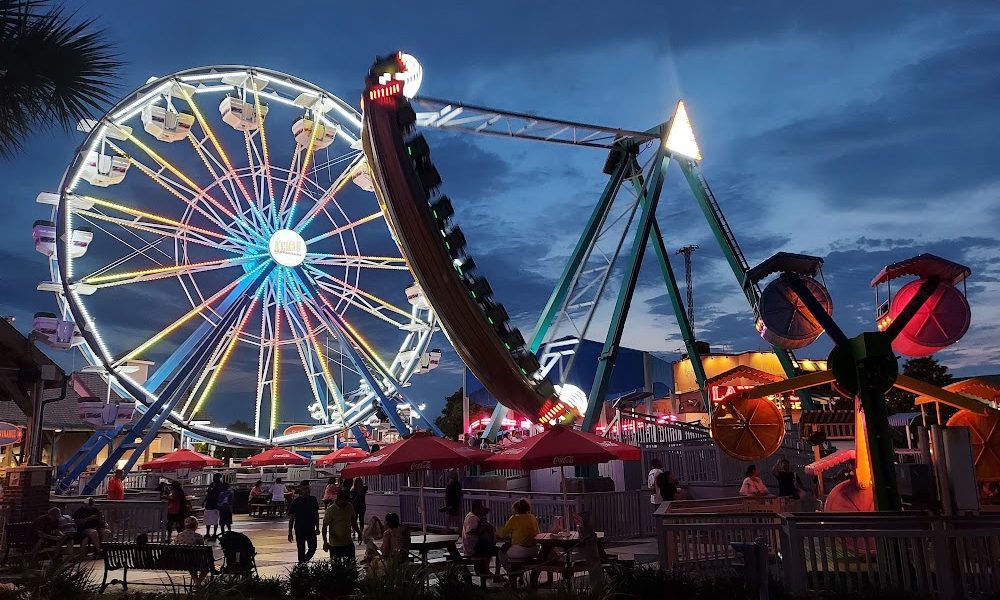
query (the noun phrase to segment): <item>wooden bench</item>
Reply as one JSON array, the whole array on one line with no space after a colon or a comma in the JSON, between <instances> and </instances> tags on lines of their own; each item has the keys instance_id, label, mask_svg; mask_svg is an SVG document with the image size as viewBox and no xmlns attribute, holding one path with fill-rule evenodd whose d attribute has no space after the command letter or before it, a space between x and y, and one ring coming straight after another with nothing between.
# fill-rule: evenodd
<instances>
[{"instance_id":1,"label":"wooden bench","mask_svg":"<svg viewBox=\"0 0 1000 600\"><path fill-rule=\"evenodd\" d=\"M101 594L110 585L118 583L127 591L127 577L129 570L135 570L213 574L216 572L212 546L193 546L152 543L145 544L109 542L101 545L104 552L104 575L100 590ZM122 580L114 579L108 581L109 572L123 570Z\"/></svg>"},{"instance_id":2,"label":"wooden bench","mask_svg":"<svg viewBox=\"0 0 1000 600\"><path fill-rule=\"evenodd\" d=\"M266 503L252 503L248 505L248 516L252 518L269 518L284 517L287 513L287 508L285 502L270 502Z\"/></svg>"}]
</instances>

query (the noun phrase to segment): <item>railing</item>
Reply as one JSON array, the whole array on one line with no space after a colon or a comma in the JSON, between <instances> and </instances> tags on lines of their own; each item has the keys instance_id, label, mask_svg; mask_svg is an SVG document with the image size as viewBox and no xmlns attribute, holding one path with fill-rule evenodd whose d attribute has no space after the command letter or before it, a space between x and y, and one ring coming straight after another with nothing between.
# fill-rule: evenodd
<instances>
[{"instance_id":1,"label":"railing","mask_svg":"<svg viewBox=\"0 0 1000 600\"><path fill-rule=\"evenodd\" d=\"M896 589L947 600L991 597L1000 586L1000 516L941 517L918 513L830 513L792 514L770 513L696 513L692 514L669 514L663 517L658 537L662 563L669 568L703 571L719 567L734 560L731 542L766 540L770 550L772 575L781 579L790 592L809 597L819 592L836 590L849 593L872 589Z\"/></svg>"},{"instance_id":2,"label":"railing","mask_svg":"<svg viewBox=\"0 0 1000 600\"><path fill-rule=\"evenodd\" d=\"M146 533L151 541L157 541L166 534L166 502L157 500L130 500L116 501L97 499L94 504L102 512L111 532L111 541L122 542L133 541L138 534ZM70 515L83 505L85 499L80 497L52 496L52 503L62 509L64 513Z\"/></svg>"},{"instance_id":3,"label":"railing","mask_svg":"<svg viewBox=\"0 0 1000 600\"><path fill-rule=\"evenodd\" d=\"M702 443L669 443L643 444L643 463L648 466L650 460L657 458L682 484L701 483L724 485L737 485L745 478L746 468L755 463L760 473L769 473L776 462L783 458L789 459L793 472L800 472L812 461L812 457L799 445L793 443L784 445L779 451L768 458L754 463L733 459L720 450L717 445L709 441Z\"/></svg>"},{"instance_id":4,"label":"railing","mask_svg":"<svg viewBox=\"0 0 1000 600\"><path fill-rule=\"evenodd\" d=\"M555 517L568 513L571 515L585 511L590 512L593 526L604 533L607 540L622 539L648 536L655 530L648 490L638 490L619 492L577 493L567 494L565 502L561 494L525 492L512 492L497 490L465 490L463 497L462 516L468 513L474 501L482 501L490 510L490 519L497 525L503 524L511 514L513 503L522 498L528 499L542 531L551 530ZM444 490L439 488L427 488L423 491L427 526L434 528L448 527L447 516L439 510L444 506ZM401 520L412 525L419 525L421 521L419 510L419 490L411 488L405 488L399 491Z\"/></svg>"}]
</instances>

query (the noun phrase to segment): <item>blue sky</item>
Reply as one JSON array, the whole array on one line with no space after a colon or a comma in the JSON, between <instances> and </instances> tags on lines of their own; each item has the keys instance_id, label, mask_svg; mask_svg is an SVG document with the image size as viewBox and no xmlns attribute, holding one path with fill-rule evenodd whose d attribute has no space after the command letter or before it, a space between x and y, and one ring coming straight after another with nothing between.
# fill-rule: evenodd
<instances>
[{"instance_id":1,"label":"blue sky","mask_svg":"<svg viewBox=\"0 0 1000 600\"><path fill-rule=\"evenodd\" d=\"M151 76L208 64L255 64L294 74L355 103L372 57L402 48L422 60L425 95L631 129L645 129L666 119L677 98L685 98L704 154L703 170L752 264L780 250L824 256L837 319L849 334L871 326L875 298L867 282L883 265L926 251L972 266L969 292L974 317L969 335L939 358L961 374L997 372L1000 353L1000 173L996 167L1000 149L1000 11L990 2L692 3L634 2L379 3L362 5L330 2L232 3L178 1L166 4L89 1L69 3L83 17L95 17L127 62L120 75L122 96ZM603 184L604 152L429 132L433 153L477 261L521 328L529 332ZM31 250L30 223L45 216L33 200L38 191L54 189L80 138L74 133L44 131L27 141L23 155L2 165L10 235L0 239L2 310L27 328L33 311L51 309L54 300L33 289L47 274L44 258ZM659 214L669 248L698 243L694 271L699 338L737 351L763 348L743 299L678 171L670 170ZM655 270L645 268L625 333L625 345L670 354L683 346ZM461 364L449 350L439 371L414 383L413 394L433 407L461 384ZM246 416L245 403L228 396L208 408L219 422ZM830 347L825 339L803 354L823 358ZM177 298L152 298L150 306L171 307Z\"/></svg>"}]
</instances>

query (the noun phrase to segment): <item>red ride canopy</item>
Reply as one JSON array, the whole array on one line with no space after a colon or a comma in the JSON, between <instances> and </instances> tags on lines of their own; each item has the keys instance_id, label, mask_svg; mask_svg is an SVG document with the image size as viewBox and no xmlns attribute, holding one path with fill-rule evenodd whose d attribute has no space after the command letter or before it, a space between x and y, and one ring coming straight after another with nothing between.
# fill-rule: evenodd
<instances>
[{"instance_id":1,"label":"red ride canopy","mask_svg":"<svg viewBox=\"0 0 1000 600\"><path fill-rule=\"evenodd\" d=\"M527 470L555 467L604 463L613 460L641 460L641 449L596 435L560 426L556 426L540 434L528 438L508 448L485 461L482 466L486 469L509 468Z\"/></svg>"},{"instance_id":2,"label":"red ride canopy","mask_svg":"<svg viewBox=\"0 0 1000 600\"><path fill-rule=\"evenodd\" d=\"M416 471L451 469L478 463L489 457L490 453L465 446L455 442L438 438L427 432L417 432L372 454L365 458L344 468L341 474L343 478L398 474Z\"/></svg>"},{"instance_id":3,"label":"red ride canopy","mask_svg":"<svg viewBox=\"0 0 1000 600\"><path fill-rule=\"evenodd\" d=\"M142 464L140 469L164 471L183 469L199 469L212 466L221 466L225 463L222 460L198 453L194 451L186 449L181 449Z\"/></svg>"},{"instance_id":4,"label":"red ride canopy","mask_svg":"<svg viewBox=\"0 0 1000 600\"><path fill-rule=\"evenodd\" d=\"M369 453L358 448L346 446L321 457L315 461L316 466L325 466L337 464L352 463L363 459L370 455Z\"/></svg>"},{"instance_id":5,"label":"red ride canopy","mask_svg":"<svg viewBox=\"0 0 1000 600\"><path fill-rule=\"evenodd\" d=\"M248 458L242 461L241 466L254 467L278 466L297 465L305 465L309 464L309 459L293 452L282 448L272 448Z\"/></svg>"}]
</instances>

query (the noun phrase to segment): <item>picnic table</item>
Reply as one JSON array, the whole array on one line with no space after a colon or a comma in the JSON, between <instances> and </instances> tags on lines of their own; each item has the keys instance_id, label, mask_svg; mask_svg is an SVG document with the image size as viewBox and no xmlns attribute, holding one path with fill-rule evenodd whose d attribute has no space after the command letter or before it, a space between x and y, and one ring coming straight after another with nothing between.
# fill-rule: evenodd
<instances>
[{"instance_id":1,"label":"picnic table","mask_svg":"<svg viewBox=\"0 0 1000 600\"><path fill-rule=\"evenodd\" d=\"M582 550L579 545L587 540L582 540L579 531L552 533L541 533L534 537L540 548L538 556L541 562L533 570L548 572L550 577L554 573L558 573L564 578L569 578L578 572L586 572L589 568L586 560L574 561L574 550ZM592 557L606 563L608 558L603 547L604 532L595 532L597 547L597 557ZM586 559L585 555L578 554L576 556ZM564 559L559 562L555 559Z\"/></svg>"},{"instance_id":2,"label":"picnic table","mask_svg":"<svg viewBox=\"0 0 1000 600\"><path fill-rule=\"evenodd\" d=\"M462 561L463 557L456 546L460 536L455 535L435 534L412 533L410 540L410 552L419 555L421 561L424 566L428 566L428 556L431 551L438 550L442 550L446 551L449 560L457 562Z\"/></svg>"}]
</instances>

